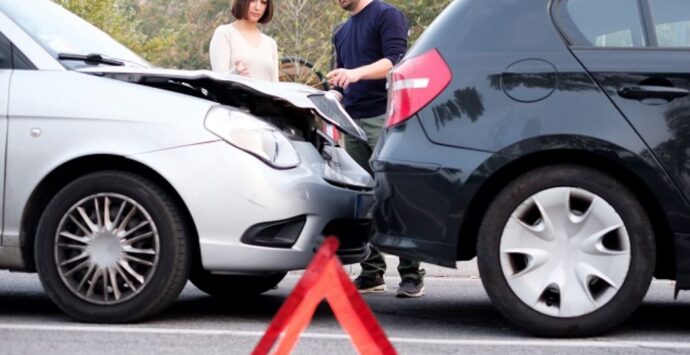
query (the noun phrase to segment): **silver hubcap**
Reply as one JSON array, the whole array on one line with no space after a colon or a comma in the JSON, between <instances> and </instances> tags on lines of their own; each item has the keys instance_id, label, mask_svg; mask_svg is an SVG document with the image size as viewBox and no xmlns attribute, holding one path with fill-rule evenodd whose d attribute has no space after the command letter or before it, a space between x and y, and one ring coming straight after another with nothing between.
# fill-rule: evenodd
<instances>
[{"instance_id":1,"label":"silver hubcap","mask_svg":"<svg viewBox=\"0 0 690 355\"><path fill-rule=\"evenodd\" d=\"M87 197L73 205L60 221L55 238L55 258L59 275L70 291L81 298L91 303L112 305L124 302L138 294L148 283L158 264L159 248L159 236L154 222L145 209L135 201L125 196L112 193L103 193Z\"/></svg>"},{"instance_id":2,"label":"silver hubcap","mask_svg":"<svg viewBox=\"0 0 690 355\"><path fill-rule=\"evenodd\" d=\"M591 313L609 302L621 287L629 271L631 257L629 236L621 218L611 205L597 195L579 188L561 187L544 190L530 197L512 213L503 231L500 246L500 261L502 270L510 288L525 304L544 314L560 317L576 317Z\"/></svg>"}]
</instances>

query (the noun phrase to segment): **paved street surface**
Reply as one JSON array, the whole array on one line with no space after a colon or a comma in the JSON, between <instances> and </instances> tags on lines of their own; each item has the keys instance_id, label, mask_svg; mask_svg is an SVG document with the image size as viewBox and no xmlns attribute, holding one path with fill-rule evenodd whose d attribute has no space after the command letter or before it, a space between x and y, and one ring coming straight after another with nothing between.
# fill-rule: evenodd
<instances>
[{"instance_id":1,"label":"paved street surface","mask_svg":"<svg viewBox=\"0 0 690 355\"><path fill-rule=\"evenodd\" d=\"M560 354L589 354L602 352L615 354L658 353L690 353L690 294L681 294L678 301L673 301L673 284L665 281L655 282L643 305L632 318L617 331L604 337L582 340L554 340L533 338L512 326L493 309L478 278L430 277L427 282L427 296L416 300L396 299L393 295L398 279L394 277L388 277L388 294L365 297L396 348L402 354L456 354L471 353ZM43 293L40 283L35 275L0 272L0 354L11 354L249 354L299 276L291 275L276 289L245 303L224 302L208 297L189 284L175 304L153 320L133 325L92 325L73 322L59 311ZM325 303L319 309L296 350L296 354L355 354L353 348Z\"/></svg>"}]
</instances>

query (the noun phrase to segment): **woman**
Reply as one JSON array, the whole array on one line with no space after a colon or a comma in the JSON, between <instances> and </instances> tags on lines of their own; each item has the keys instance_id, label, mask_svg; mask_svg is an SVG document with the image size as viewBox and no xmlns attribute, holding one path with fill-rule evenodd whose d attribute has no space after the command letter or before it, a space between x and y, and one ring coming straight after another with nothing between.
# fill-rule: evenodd
<instances>
[{"instance_id":1,"label":"woman","mask_svg":"<svg viewBox=\"0 0 690 355\"><path fill-rule=\"evenodd\" d=\"M261 80L278 82L279 69L277 47L275 40L260 31L258 24L266 24L273 18L273 0L234 0L232 8L232 14L237 20L229 24L219 26L215 31L210 44L209 54L213 71L237 74Z\"/></svg>"}]
</instances>

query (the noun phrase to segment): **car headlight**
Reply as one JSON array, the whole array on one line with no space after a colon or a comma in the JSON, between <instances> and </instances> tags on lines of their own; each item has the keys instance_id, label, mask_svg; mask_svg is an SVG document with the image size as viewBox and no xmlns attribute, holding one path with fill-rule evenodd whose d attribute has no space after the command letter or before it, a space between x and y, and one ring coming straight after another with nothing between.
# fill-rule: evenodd
<instances>
[{"instance_id":1,"label":"car headlight","mask_svg":"<svg viewBox=\"0 0 690 355\"><path fill-rule=\"evenodd\" d=\"M232 145L256 157L275 168L284 169L296 167L301 161L294 147L289 140L278 128L239 110L223 106L214 106L209 111L205 120L205 127L211 132Z\"/></svg>"}]
</instances>

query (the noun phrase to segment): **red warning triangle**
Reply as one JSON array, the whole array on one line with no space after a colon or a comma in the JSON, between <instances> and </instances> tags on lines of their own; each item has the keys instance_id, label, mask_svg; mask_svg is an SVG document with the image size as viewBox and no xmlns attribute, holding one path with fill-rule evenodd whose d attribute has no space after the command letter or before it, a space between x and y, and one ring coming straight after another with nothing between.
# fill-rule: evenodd
<instances>
[{"instance_id":1,"label":"red warning triangle","mask_svg":"<svg viewBox=\"0 0 690 355\"><path fill-rule=\"evenodd\" d=\"M300 335L308 326L318 305L325 298L328 302L334 314L341 325L349 335L356 350L361 354L396 354L395 350L369 308L344 270L338 258L335 254L339 244L335 237L328 237L317 253L301 279L274 318L266 332L252 353L254 355L266 355L270 353L279 337L283 335L274 354L279 355L290 354L296 345Z\"/></svg>"}]
</instances>

